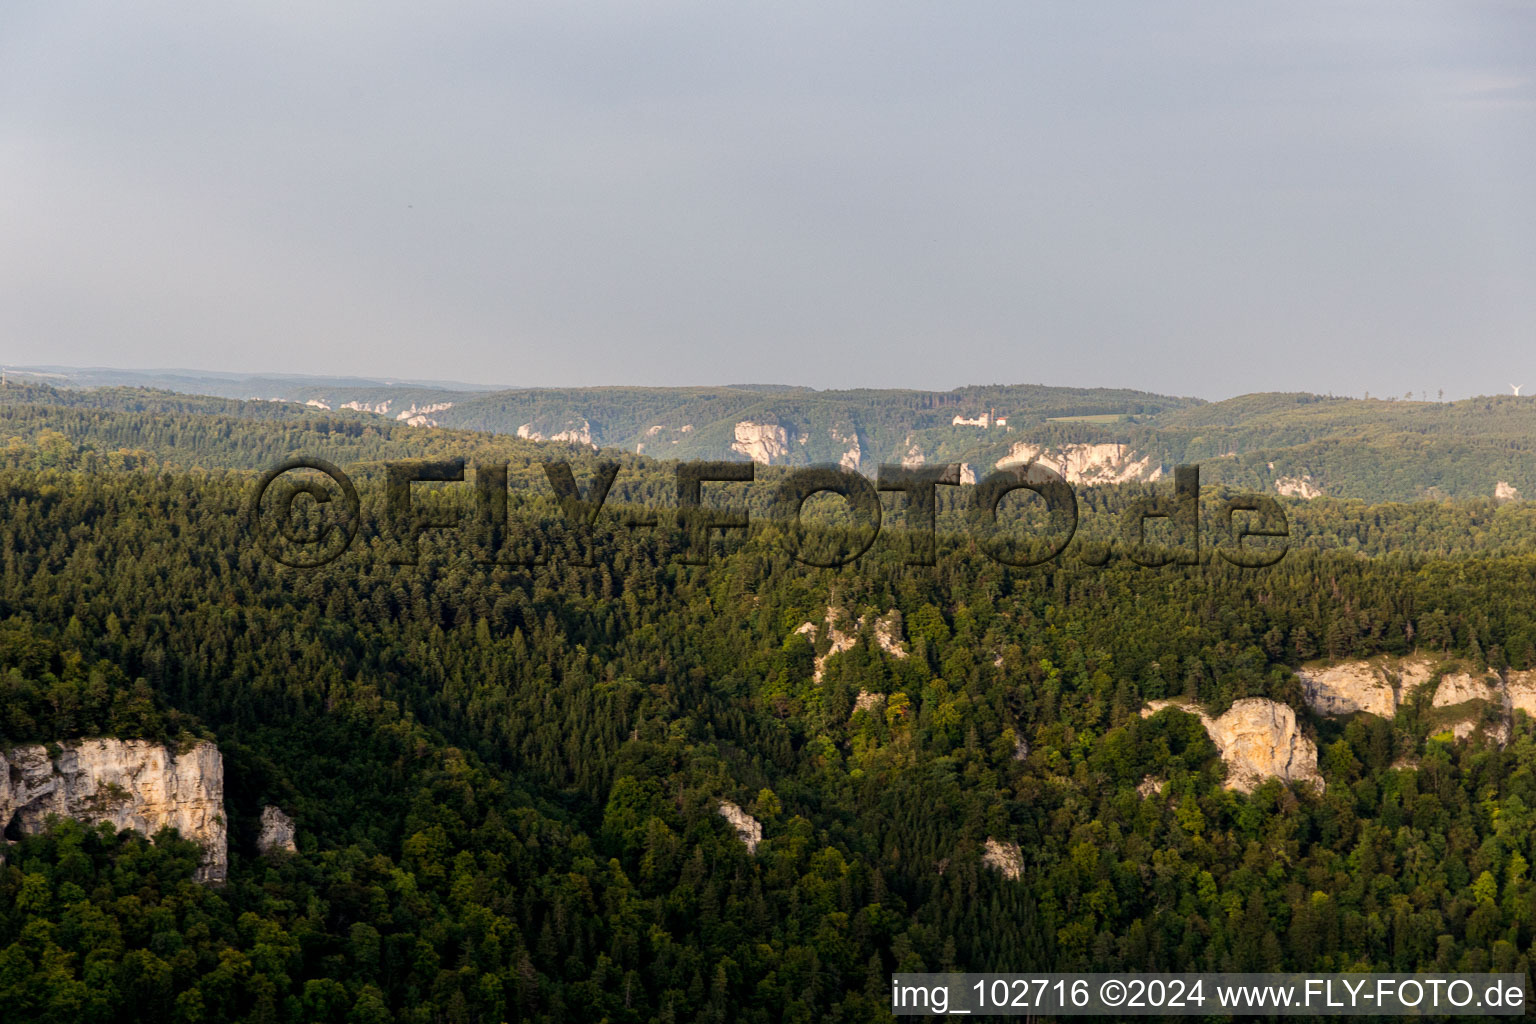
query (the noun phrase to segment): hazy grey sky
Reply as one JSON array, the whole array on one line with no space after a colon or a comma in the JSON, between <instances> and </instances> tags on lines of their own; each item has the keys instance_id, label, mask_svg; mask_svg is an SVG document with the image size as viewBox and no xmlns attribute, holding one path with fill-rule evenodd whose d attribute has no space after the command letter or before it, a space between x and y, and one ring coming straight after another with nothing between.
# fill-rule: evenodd
<instances>
[{"instance_id":1,"label":"hazy grey sky","mask_svg":"<svg viewBox=\"0 0 1536 1024\"><path fill-rule=\"evenodd\" d=\"M788 382L828 387L1024 382L1125 386L1213 397L1258 390L1482 393L1536 380L1536 5L1508 3L959 3L742 4L48 3L17 0L0 18L0 359L10 362L448 377L528 384Z\"/></svg>"}]
</instances>

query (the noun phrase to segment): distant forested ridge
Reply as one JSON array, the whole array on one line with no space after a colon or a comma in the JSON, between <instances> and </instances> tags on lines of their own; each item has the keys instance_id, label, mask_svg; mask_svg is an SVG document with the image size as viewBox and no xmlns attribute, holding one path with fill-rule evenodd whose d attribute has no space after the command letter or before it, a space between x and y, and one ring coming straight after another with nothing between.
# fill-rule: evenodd
<instances>
[{"instance_id":1,"label":"distant forested ridge","mask_svg":"<svg viewBox=\"0 0 1536 1024\"><path fill-rule=\"evenodd\" d=\"M844 462L872 475L878 463L965 462L981 472L1028 446L1059 454L1084 446L1113 445L1165 475L1177 464L1201 463L1209 479L1270 493L1310 493L1375 503L1536 495L1536 397L1490 396L1446 402L1411 396L1361 399L1298 393L1261 393L1215 402L1119 389L992 385L933 391L913 389L825 391L786 386L522 388L514 389L295 377L208 378L120 371L60 371L52 377L23 378L0 391L0 403L26 402L164 413L193 409L245 419L292 418L297 405L308 415L367 423L381 430L410 423L540 439L569 438L591 446L666 459L748 459L784 466ZM224 398L202 398L185 393L198 389ZM170 391L128 386L142 381ZM45 381L73 385L56 390Z\"/></svg>"}]
</instances>

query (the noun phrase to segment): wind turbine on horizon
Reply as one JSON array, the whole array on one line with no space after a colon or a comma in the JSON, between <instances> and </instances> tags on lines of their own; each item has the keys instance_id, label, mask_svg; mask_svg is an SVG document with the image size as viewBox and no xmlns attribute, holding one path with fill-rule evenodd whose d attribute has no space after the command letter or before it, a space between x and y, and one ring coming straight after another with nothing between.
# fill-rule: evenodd
<instances>
[{"instance_id":1,"label":"wind turbine on horizon","mask_svg":"<svg viewBox=\"0 0 1536 1024\"><path fill-rule=\"evenodd\" d=\"M1509 384L1512 389L1515 397L1520 397L1520 392L1523 385Z\"/></svg>"}]
</instances>

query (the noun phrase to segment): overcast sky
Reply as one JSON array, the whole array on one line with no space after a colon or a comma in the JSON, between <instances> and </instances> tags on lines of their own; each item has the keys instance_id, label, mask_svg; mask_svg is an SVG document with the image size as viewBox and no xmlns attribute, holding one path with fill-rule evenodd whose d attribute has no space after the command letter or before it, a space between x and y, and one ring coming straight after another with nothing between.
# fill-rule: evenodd
<instances>
[{"instance_id":1,"label":"overcast sky","mask_svg":"<svg viewBox=\"0 0 1536 1024\"><path fill-rule=\"evenodd\" d=\"M754 382L943 388L989 382L1124 386L1216 398L1256 390L1484 393L1536 382L1536 5L1509 3L952 3L744 4L47 3L15 0L0 19L0 360L27 363L444 377L519 385Z\"/></svg>"}]
</instances>

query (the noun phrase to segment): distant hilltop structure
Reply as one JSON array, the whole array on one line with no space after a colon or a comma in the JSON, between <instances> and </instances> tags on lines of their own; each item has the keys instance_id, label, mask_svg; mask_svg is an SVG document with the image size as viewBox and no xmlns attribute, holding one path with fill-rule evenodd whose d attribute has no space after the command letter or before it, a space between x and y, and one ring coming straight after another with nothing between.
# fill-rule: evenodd
<instances>
[{"instance_id":1,"label":"distant hilltop structure","mask_svg":"<svg viewBox=\"0 0 1536 1024\"><path fill-rule=\"evenodd\" d=\"M1007 426L1007 418L1003 416L997 416L993 408L977 417L971 419L961 415L954 415L952 422L952 426L974 426L984 429L991 427L1003 428Z\"/></svg>"}]
</instances>

